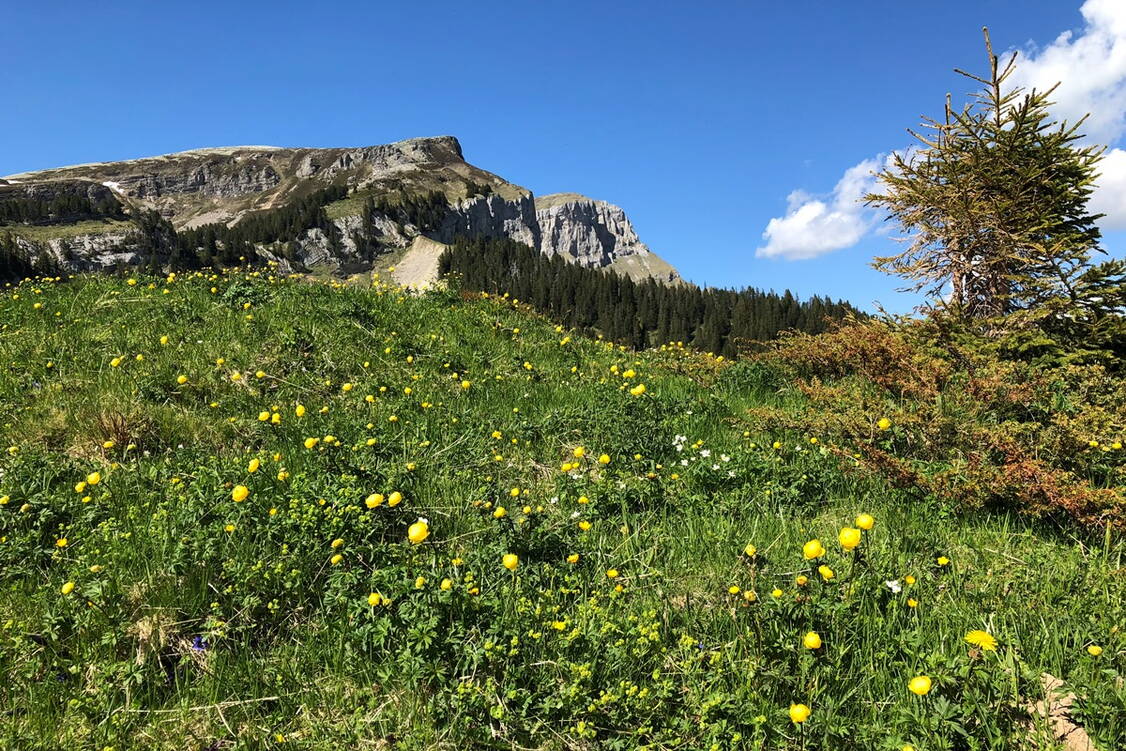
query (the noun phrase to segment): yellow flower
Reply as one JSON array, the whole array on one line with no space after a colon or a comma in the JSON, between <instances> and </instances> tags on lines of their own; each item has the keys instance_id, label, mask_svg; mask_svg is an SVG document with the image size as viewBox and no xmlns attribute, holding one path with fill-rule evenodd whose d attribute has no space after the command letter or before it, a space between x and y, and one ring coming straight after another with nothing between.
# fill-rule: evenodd
<instances>
[{"instance_id":1,"label":"yellow flower","mask_svg":"<svg viewBox=\"0 0 1126 751\"><path fill-rule=\"evenodd\" d=\"M426 519L420 518L408 528L408 538L411 543L418 544L424 541L429 536L430 532L428 523Z\"/></svg>"},{"instance_id":2,"label":"yellow flower","mask_svg":"<svg viewBox=\"0 0 1126 751\"><path fill-rule=\"evenodd\" d=\"M259 469L260 465L260 460L257 458L253 458L249 463L247 469L248 473L254 474Z\"/></svg>"},{"instance_id":3,"label":"yellow flower","mask_svg":"<svg viewBox=\"0 0 1126 751\"><path fill-rule=\"evenodd\" d=\"M580 555L576 553L573 553L567 556L566 561L571 564L576 564L580 559Z\"/></svg>"},{"instance_id":4,"label":"yellow flower","mask_svg":"<svg viewBox=\"0 0 1126 751\"><path fill-rule=\"evenodd\" d=\"M797 704L791 704L789 710L789 717L793 723L798 724L805 722L810 717L811 711L807 705L799 703Z\"/></svg>"},{"instance_id":5,"label":"yellow flower","mask_svg":"<svg viewBox=\"0 0 1126 751\"><path fill-rule=\"evenodd\" d=\"M507 515L507 510L502 506L497 506L493 513L494 518L500 519Z\"/></svg>"},{"instance_id":6,"label":"yellow flower","mask_svg":"<svg viewBox=\"0 0 1126 751\"><path fill-rule=\"evenodd\" d=\"M809 631L803 638L802 642L804 647L810 650L820 649L822 645L822 640L819 634L814 631Z\"/></svg>"},{"instance_id":7,"label":"yellow flower","mask_svg":"<svg viewBox=\"0 0 1126 751\"><path fill-rule=\"evenodd\" d=\"M753 602L757 600L757 594L752 590L745 590L743 593L744 599L748 602Z\"/></svg>"},{"instance_id":8,"label":"yellow flower","mask_svg":"<svg viewBox=\"0 0 1126 751\"><path fill-rule=\"evenodd\" d=\"M774 588L771 593L772 597L779 598L783 596L783 590L778 588Z\"/></svg>"},{"instance_id":9,"label":"yellow flower","mask_svg":"<svg viewBox=\"0 0 1126 751\"><path fill-rule=\"evenodd\" d=\"M452 581L448 578L444 578L440 584L440 588L444 591L449 591L452 587Z\"/></svg>"},{"instance_id":10,"label":"yellow flower","mask_svg":"<svg viewBox=\"0 0 1126 751\"><path fill-rule=\"evenodd\" d=\"M805 559L810 560L823 556L825 554L825 550L820 540L815 539L807 542L803 547L802 551Z\"/></svg>"},{"instance_id":11,"label":"yellow flower","mask_svg":"<svg viewBox=\"0 0 1126 751\"><path fill-rule=\"evenodd\" d=\"M382 595L376 592L370 593L367 599L369 606L374 607L378 606L384 601Z\"/></svg>"},{"instance_id":12,"label":"yellow flower","mask_svg":"<svg viewBox=\"0 0 1126 751\"><path fill-rule=\"evenodd\" d=\"M798 575L795 579L795 584L798 586L804 586L808 584L808 578L804 575Z\"/></svg>"},{"instance_id":13,"label":"yellow flower","mask_svg":"<svg viewBox=\"0 0 1126 751\"><path fill-rule=\"evenodd\" d=\"M748 543L743 550L743 554L749 557L755 557L757 553L756 547L752 544Z\"/></svg>"},{"instance_id":14,"label":"yellow flower","mask_svg":"<svg viewBox=\"0 0 1126 751\"><path fill-rule=\"evenodd\" d=\"M862 530L869 531L874 527L874 518L869 514L865 513L861 513L854 520L855 525Z\"/></svg>"},{"instance_id":15,"label":"yellow flower","mask_svg":"<svg viewBox=\"0 0 1126 751\"><path fill-rule=\"evenodd\" d=\"M343 560L343 556L340 554L334 554L330 560L331 565L337 565Z\"/></svg>"},{"instance_id":16,"label":"yellow flower","mask_svg":"<svg viewBox=\"0 0 1126 751\"><path fill-rule=\"evenodd\" d=\"M835 573L833 571L828 565L822 565L818 567L818 573L822 576L823 580L828 581L835 577Z\"/></svg>"},{"instance_id":17,"label":"yellow flower","mask_svg":"<svg viewBox=\"0 0 1126 751\"><path fill-rule=\"evenodd\" d=\"M880 431L884 431L888 430L892 425L891 421L887 417L883 417L878 420L877 425Z\"/></svg>"},{"instance_id":18,"label":"yellow flower","mask_svg":"<svg viewBox=\"0 0 1126 751\"><path fill-rule=\"evenodd\" d=\"M176 380L179 385L183 385L188 382L188 378L184 375L179 375Z\"/></svg>"},{"instance_id":19,"label":"yellow flower","mask_svg":"<svg viewBox=\"0 0 1126 751\"><path fill-rule=\"evenodd\" d=\"M122 358L118 357L114 357L110 362L111 367L115 368L119 366L122 362Z\"/></svg>"},{"instance_id":20,"label":"yellow flower","mask_svg":"<svg viewBox=\"0 0 1126 751\"><path fill-rule=\"evenodd\" d=\"M732 595L738 595L741 591L739 587L735 585L733 585L728 588L728 593Z\"/></svg>"},{"instance_id":21,"label":"yellow flower","mask_svg":"<svg viewBox=\"0 0 1126 751\"><path fill-rule=\"evenodd\" d=\"M261 411L258 415L258 420L264 422L269 420L270 416L270 411Z\"/></svg>"},{"instance_id":22,"label":"yellow flower","mask_svg":"<svg viewBox=\"0 0 1126 751\"><path fill-rule=\"evenodd\" d=\"M619 574L618 570L611 568L606 571L607 578L613 579L618 578Z\"/></svg>"},{"instance_id":23,"label":"yellow flower","mask_svg":"<svg viewBox=\"0 0 1126 751\"><path fill-rule=\"evenodd\" d=\"M858 528L846 527L841 529L838 539L841 546L845 551L850 551L857 547L860 543L862 534Z\"/></svg>"},{"instance_id":24,"label":"yellow flower","mask_svg":"<svg viewBox=\"0 0 1126 751\"><path fill-rule=\"evenodd\" d=\"M393 507L399 504L403 499L402 493L395 491L388 496L387 502L389 507Z\"/></svg>"},{"instance_id":25,"label":"yellow flower","mask_svg":"<svg viewBox=\"0 0 1126 751\"><path fill-rule=\"evenodd\" d=\"M304 440L304 445L306 449L311 449L315 447L320 441L320 439L315 437L309 437Z\"/></svg>"},{"instance_id":26,"label":"yellow flower","mask_svg":"<svg viewBox=\"0 0 1126 751\"><path fill-rule=\"evenodd\" d=\"M611 459L609 455L604 453L599 456L598 461L601 465L606 465L610 463Z\"/></svg>"},{"instance_id":27,"label":"yellow flower","mask_svg":"<svg viewBox=\"0 0 1126 751\"><path fill-rule=\"evenodd\" d=\"M232 490L231 496L234 502L240 502L246 499L249 494L249 490L246 486L238 485Z\"/></svg>"},{"instance_id":28,"label":"yellow flower","mask_svg":"<svg viewBox=\"0 0 1126 751\"><path fill-rule=\"evenodd\" d=\"M415 581L415 589L422 589L426 583L426 579L422 576L418 576Z\"/></svg>"},{"instance_id":29,"label":"yellow flower","mask_svg":"<svg viewBox=\"0 0 1126 751\"><path fill-rule=\"evenodd\" d=\"M305 406L301 404L297 404L295 409L295 413L297 417L303 417L306 412Z\"/></svg>"},{"instance_id":30,"label":"yellow flower","mask_svg":"<svg viewBox=\"0 0 1126 751\"><path fill-rule=\"evenodd\" d=\"M86 479L86 483L91 486L97 485L101 480L102 478L99 472L95 471L95 472L89 474Z\"/></svg>"},{"instance_id":31,"label":"yellow flower","mask_svg":"<svg viewBox=\"0 0 1126 751\"><path fill-rule=\"evenodd\" d=\"M592 526L590 522L586 520L581 520L578 524L579 528L583 531L588 531Z\"/></svg>"},{"instance_id":32,"label":"yellow flower","mask_svg":"<svg viewBox=\"0 0 1126 751\"><path fill-rule=\"evenodd\" d=\"M71 594L75 587L75 581L69 581L63 584L61 588L61 593L65 596Z\"/></svg>"},{"instance_id":33,"label":"yellow flower","mask_svg":"<svg viewBox=\"0 0 1126 751\"><path fill-rule=\"evenodd\" d=\"M932 689L932 681L927 675L913 677L909 682L908 687L909 691L920 696L926 695Z\"/></svg>"},{"instance_id":34,"label":"yellow flower","mask_svg":"<svg viewBox=\"0 0 1126 751\"><path fill-rule=\"evenodd\" d=\"M68 544L68 540L64 537L56 540L56 546L60 548L65 548Z\"/></svg>"},{"instance_id":35,"label":"yellow flower","mask_svg":"<svg viewBox=\"0 0 1126 751\"><path fill-rule=\"evenodd\" d=\"M369 509L379 507L384 501L384 495L377 493L372 493L365 500L365 504Z\"/></svg>"},{"instance_id":36,"label":"yellow flower","mask_svg":"<svg viewBox=\"0 0 1126 751\"><path fill-rule=\"evenodd\" d=\"M944 556L939 556L937 559L937 564L940 566L947 566L950 562L948 558Z\"/></svg>"},{"instance_id":37,"label":"yellow flower","mask_svg":"<svg viewBox=\"0 0 1126 751\"><path fill-rule=\"evenodd\" d=\"M1087 647L1086 650L1090 655L1096 657L1100 656L1103 652L1102 646L1092 644Z\"/></svg>"},{"instance_id":38,"label":"yellow flower","mask_svg":"<svg viewBox=\"0 0 1126 751\"><path fill-rule=\"evenodd\" d=\"M467 380L463 380L460 385L463 390L468 390L471 386L471 382Z\"/></svg>"},{"instance_id":39,"label":"yellow flower","mask_svg":"<svg viewBox=\"0 0 1126 751\"><path fill-rule=\"evenodd\" d=\"M577 458L583 458L585 454L585 447L580 446L573 449L573 456Z\"/></svg>"},{"instance_id":40,"label":"yellow flower","mask_svg":"<svg viewBox=\"0 0 1126 751\"><path fill-rule=\"evenodd\" d=\"M343 538L335 538L331 543L331 548L336 549L343 546L344 542Z\"/></svg>"},{"instance_id":41,"label":"yellow flower","mask_svg":"<svg viewBox=\"0 0 1126 751\"><path fill-rule=\"evenodd\" d=\"M502 565L509 570L515 570L519 563L518 555L511 553L507 553L502 558Z\"/></svg>"},{"instance_id":42,"label":"yellow flower","mask_svg":"<svg viewBox=\"0 0 1126 751\"><path fill-rule=\"evenodd\" d=\"M985 631L981 630L972 630L965 635L965 641L971 645L975 645L986 651L996 651L997 645L996 639L992 635Z\"/></svg>"},{"instance_id":43,"label":"yellow flower","mask_svg":"<svg viewBox=\"0 0 1126 751\"><path fill-rule=\"evenodd\" d=\"M646 392L646 388L645 384L639 384L629 390L630 394L634 396L638 396L642 395Z\"/></svg>"},{"instance_id":44,"label":"yellow flower","mask_svg":"<svg viewBox=\"0 0 1126 751\"><path fill-rule=\"evenodd\" d=\"M915 608L919 605L917 600L913 598L909 598L907 601L907 605L911 608Z\"/></svg>"}]
</instances>

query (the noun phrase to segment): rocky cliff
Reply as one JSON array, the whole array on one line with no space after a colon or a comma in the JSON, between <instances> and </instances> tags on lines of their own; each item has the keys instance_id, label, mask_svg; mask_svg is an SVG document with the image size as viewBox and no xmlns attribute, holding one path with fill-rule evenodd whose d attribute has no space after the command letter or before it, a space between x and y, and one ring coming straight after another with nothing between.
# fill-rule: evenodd
<instances>
[{"instance_id":1,"label":"rocky cliff","mask_svg":"<svg viewBox=\"0 0 1126 751\"><path fill-rule=\"evenodd\" d=\"M413 139L380 146L323 149L250 146L204 149L118 162L79 165L0 177L0 199L49 202L58 195L80 195L124 213L99 221L58 218L0 225L0 233L14 235L24 252L48 256L62 269L85 270L140 262L141 238L129 227L143 212L155 211L180 232L207 226L237 227L246 217L280 209L331 187L344 197L322 207L333 226L308 229L284 242L257 244L256 252L292 271L317 266L353 271L371 265L373 245L378 255L402 255L417 246L416 237L447 244L457 237L506 237L589 267L610 268L633 277L677 281L676 271L647 250L620 207L574 194L559 194L537 199L528 190L466 162L458 139L449 136ZM425 223L403 207L413 202L437 208ZM365 231L376 239L361 239Z\"/></svg>"}]
</instances>

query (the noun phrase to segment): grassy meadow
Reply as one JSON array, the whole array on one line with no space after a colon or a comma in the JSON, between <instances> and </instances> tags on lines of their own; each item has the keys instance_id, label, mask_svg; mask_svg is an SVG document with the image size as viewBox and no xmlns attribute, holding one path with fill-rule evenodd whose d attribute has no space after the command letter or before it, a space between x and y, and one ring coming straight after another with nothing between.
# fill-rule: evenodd
<instances>
[{"instance_id":1,"label":"grassy meadow","mask_svg":"<svg viewBox=\"0 0 1126 751\"><path fill-rule=\"evenodd\" d=\"M1120 530L1050 524L1003 511L961 512L941 497L896 487L861 469L853 457L868 445L893 454L905 438L893 404L871 413L865 446L787 428L755 416L800 409L805 395L740 364L673 346L639 353L567 332L509 300L440 290L412 295L381 283L348 286L234 271L222 274L28 281L2 289L0 311L0 748L38 750L425 749L1052 749L1050 734L1025 708L1043 697L1042 675L1056 676L1076 697L1072 714L1102 751L1126 748L1126 564Z\"/></svg>"}]
</instances>

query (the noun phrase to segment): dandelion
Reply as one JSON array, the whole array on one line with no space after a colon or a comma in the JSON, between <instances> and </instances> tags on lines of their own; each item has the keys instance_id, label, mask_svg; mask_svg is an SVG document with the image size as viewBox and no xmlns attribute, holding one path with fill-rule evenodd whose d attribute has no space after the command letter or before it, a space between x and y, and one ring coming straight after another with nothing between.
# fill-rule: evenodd
<instances>
[{"instance_id":1,"label":"dandelion","mask_svg":"<svg viewBox=\"0 0 1126 751\"><path fill-rule=\"evenodd\" d=\"M187 376L180 374L176 380L177 384L182 385L186 384L188 380Z\"/></svg>"},{"instance_id":2,"label":"dandelion","mask_svg":"<svg viewBox=\"0 0 1126 751\"><path fill-rule=\"evenodd\" d=\"M516 569L519 563L518 555L511 553L507 553L502 558L502 565L507 569L511 571Z\"/></svg>"},{"instance_id":3,"label":"dandelion","mask_svg":"<svg viewBox=\"0 0 1126 751\"><path fill-rule=\"evenodd\" d=\"M859 528L846 527L841 529L838 539L841 546L845 551L850 551L857 547L861 541L861 532Z\"/></svg>"},{"instance_id":4,"label":"dandelion","mask_svg":"<svg viewBox=\"0 0 1126 751\"><path fill-rule=\"evenodd\" d=\"M908 686L909 691L919 696L923 696L930 692L932 685L932 681L930 677L923 675L914 677L909 681Z\"/></svg>"},{"instance_id":5,"label":"dandelion","mask_svg":"<svg viewBox=\"0 0 1126 751\"><path fill-rule=\"evenodd\" d=\"M343 546L344 542L343 538L336 538L330 544L333 549L337 549Z\"/></svg>"},{"instance_id":6,"label":"dandelion","mask_svg":"<svg viewBox=\"0 0 1126 751\"><path fill-rule=\"evenodd\" d=\"M798 575L795 579L795 584L798 586L807 586L809 579L804 575Z\"/></svg>"},{"instance_id":7,"label":"dandelion","mask_svg":"<svg viewBox=\"0 0 1126 751\"><path fill-rule=\"evenodd\" d=\"M825 550L819 539L813 539L804 544L802 551L804 558L808 560L819 558L825 554Z\"/></svg>"},{"instance_id":8,"label":"dandelion","mask_svg":"<svg viewBox=\"0 0 1126 751\"><path fill-rule=\"evenodd\" d=\"M246 486L240 485L236 485L232 491L231 495L233 502L242 502L249 496L249 490Z\"/></svg>"},{"instance_id":9,"label":"dandelion","mask_svg":"<svg viewBox=\"0 0 1126 751\"><path fill-rule=\"evenodd\" d=\"M579 528L583 531L589 531L592 525L588 520L582 520L578 522Z\"/></svg>"},{"instance_id":10,"label":"dandelion","mask_svg":"<svg viewBox=\"0 0 1126 751\"><path fill-rule=\"evenodd\" d=\"M301 404L297 404L295 409L295 413L297 417L302 417L306 414L306 410L305 406Z\"/></svg>"},{"instance_id":11,"label":"dandelion","mask_svg":"<svg viewBox=\"0 0 1126 751\"><path fill-rule=\"evenodd\" d=\"M792 722L796 724L800 724L805 722L809 719L811 712L810 708L806 705L801 703L796 704L791 704L789 710L789 716Z\"/></svg>"},{"instance_id":12,"label":"dandelion","mask_svg":"<svg viewBox=\"0 0 1126 751\"><path fill-rule=\"evenodd\" d=\"M822 640L819 634L814 631L809 631L803 638L802 643L805 648L811 650L816 650L821 648L822 644Z\"/></svg>"},{"instance_id":13,"label":"dandelion","mask_svg":"<svg viewBox=\"0 0 1126 751\"><path fill-rule=\"evenodd\" d=\"M966 634L964 638L967 643L980 647L983 651L996 651L997 645L996 639L992 635L985 631L981 630L972 630Z\"/></svg>"},{"instance_id":14,"label":"dandelion","mask_svg":"<svg viewBox=\"0 0 1126 751\"><path fill-rule=\"evenodd\" d=\"M779 588L774 588L771 593L772 597L776 599L781 598L785 592Z\"/></svg>"},{"instance_id":15,"label":"dandelion","mask_svg":"<svg viewBox=\"0 0 1126 751\"><path fill-rule=\"evenodd\" d=\"M471 386L471 382L468 380L461 380L460 386L462 390L468 390Z\"/></svg>"},{"instance_id":16,"label":"dandelion","mask_svg":"<svg viewBox=\"0 0 1126 751\"><path fill-rule=\"evenodd\" d=\"M414 544L419 544L426 540L430 533L428 522L425 518L420 518L408 528L408 540Z\"/></svg>"},{"instance_id":17,"label":"dandelion","mask_svg":"<svg viewBox=\"0 0 1126 751\"><path fill-rule=\"evenodd\" d=\"M493 512L493 517L499 519L504 517L508 514L506 508L502 506L498 506Z\"/></svg>"},{"instance_id":18,"label":"dandelion","mask_svg":"<svg viewBox=\"0 0 1126 751\"><path fill-rule=\"evenodd\" d=\"M634 396L641 396L646 392L646 388L645 384L639 384L629 390L630 394Z\"/></svg>"},{"instance_id":19,"label":"dandelion","mask_svg":"<svg viewBox=\"0 0 1126 751\"><path fill-rule=\"evenodd\" d=\"M917 600L913 598L908 598L907 603L908 607L913 608L917 608L918 604Z\"/></svg>"}]
</instances>

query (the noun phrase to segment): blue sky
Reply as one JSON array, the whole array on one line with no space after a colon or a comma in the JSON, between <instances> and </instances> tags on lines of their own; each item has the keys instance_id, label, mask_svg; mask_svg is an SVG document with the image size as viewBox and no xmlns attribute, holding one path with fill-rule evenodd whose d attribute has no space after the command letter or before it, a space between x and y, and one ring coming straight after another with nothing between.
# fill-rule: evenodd
<instances>
[{"instance_id":1,"label":"blue sky","mask_svg":"<svg viewBox=\"0 0 1126 751\"><path fill-rule=\"evenodd\" d=\"M316 4L276 1L235 3L53 2L7 4L0 40L8 64L0 67L6 107L0 122L0 175L78 162L116 160L207 146L250 144L293 146L367 145L426 135L453 134L461 140L467 159L539 194L574 190L624 206L643 240L697 283L830 294L870 309L877 300L893 310L909 309L912 299L894 292L896 281L867 268L872 255L892 251L895 243L870 227L873 218L845 206L842 220L860 228L860 239L844 248L795 250L763 238L769 223L813 201L832 211L836 186L848 169L911 143L905 131L922 114L937 114L947 90L959 101L971 88L951 70L957 66L980 72L985 64L980 28L990 25L996 49L1025 48L1044 57L1036 75L1067 69L1067 53L1094 30L1126 37L1126 14L1115 9L1121 0L1090 0L1083 16L1079 0L952 0L942 3L816 1L696 3L345 2ZM1107 51L1105 83L1087 84L1071 109L1091 102L1110 108L1126 74ZM802 241L824 244L826 232L798 218L785 225ZM1049 66L1050 45L1066 30L1074 32L1058 46L1065 64ZM1099 126L1105 141L1117 142L1123 130L1112 123ZM1112 232L1107 247L1125 246L1121 232ZM757 251L768 246L780 252L770 258Z\"/></svg>"}]
</instances>

